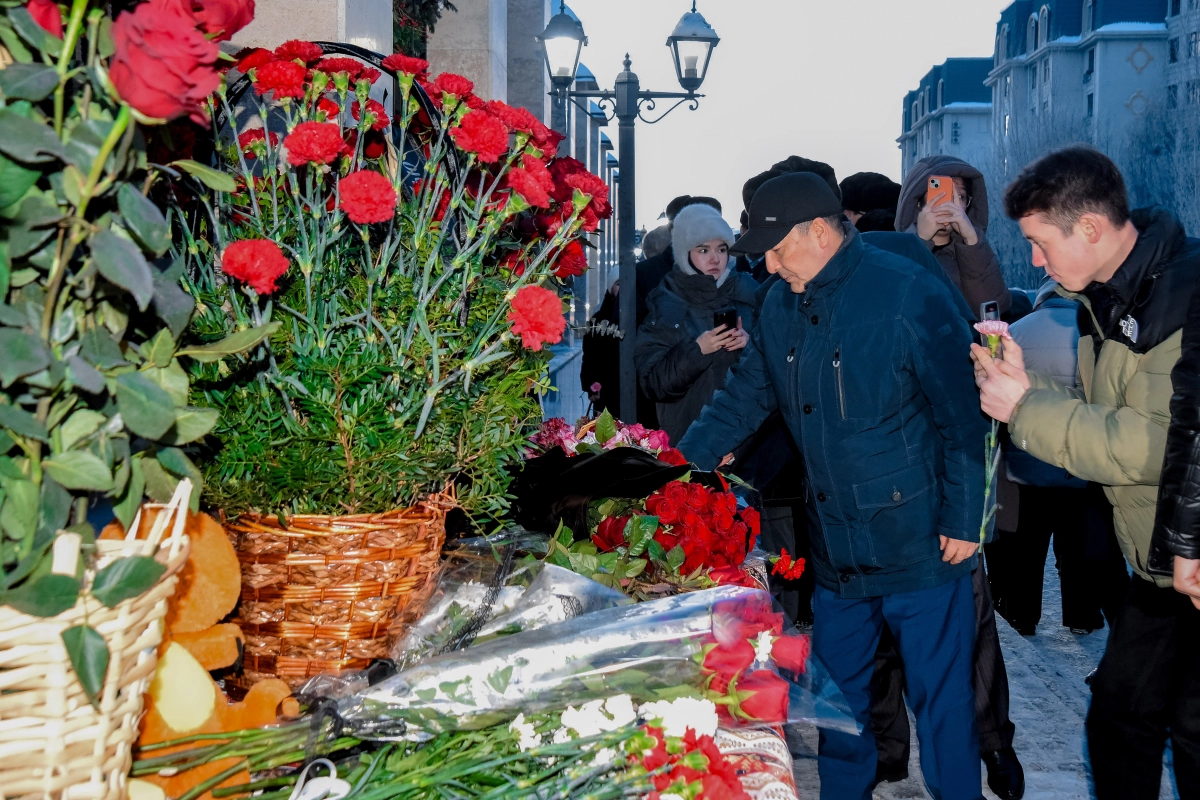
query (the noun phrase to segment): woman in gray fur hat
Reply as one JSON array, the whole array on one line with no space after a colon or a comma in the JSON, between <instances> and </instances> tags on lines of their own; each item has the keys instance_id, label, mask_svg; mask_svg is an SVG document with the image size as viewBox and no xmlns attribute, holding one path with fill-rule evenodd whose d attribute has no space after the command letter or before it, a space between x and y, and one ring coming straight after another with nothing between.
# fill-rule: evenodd
<instances>
[{"instance_id":1,"label":"woman in gray fur hat","mask_svg":"<svg viewBox=\"0 0 1200 800\"><path fill-rule=\"evenodd\" d=\"M736 272L727 250L734 241L733 231L717 211L708 205L693 204L680 211L673 224L672 243L675 266L648 298L648 314L640 327L635 355L639 384L645 394L656 402L660 426L677 443L716 391L723 386L729 368L736 363L749 340L757 317L756 292L758 284L746 274ZM737 327L716 324L715 318L718 313L736 311Z\"/></svg>"}]
</instances>

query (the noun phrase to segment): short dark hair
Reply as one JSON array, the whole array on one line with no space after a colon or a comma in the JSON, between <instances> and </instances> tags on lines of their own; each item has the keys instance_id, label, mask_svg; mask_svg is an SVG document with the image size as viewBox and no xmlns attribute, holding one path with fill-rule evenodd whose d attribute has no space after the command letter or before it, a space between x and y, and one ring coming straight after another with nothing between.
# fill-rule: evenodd
<instances>
[{"instance_id":1,"label":"short dark hair","mask_svg":"<svg viewBox=\"0 0 1200 800\"><path fill-rule=\"evenodd\" d=\"M723 211L720 202L714 198L705 196L694 196L685 195L674 198L667 206L666 213L668 220L673 222L675 218L683 208L696 204L703 204L715 208L719 213Z\"/></svg>"},{"instance_id":2,"label":"short dark hair","mask_svg":"<svg viewBox=\"0 0 1200 800\"><path fill-rule=\"evenodd\" d=\"M1069 236L1083 213L1103 214L1116 226L1123 226L1130 220L1130 213L1125 183L1119 169L1113 161L1097 150L1084 146L1075 146L1049 154L1025 167L1005 192L1005 207L1007 215L1015 221L1035 213L1044 214L1051 223Z\"/></svg>"},{"instance_id":3,"label":"short dark hair","mask_svg":"<svg viewBox=\"0 0 1200 800\"><path fill-rule=\"evenodd\" d=\"M744 207L748 209L755 192L768 180L786 174L800 172L810 172L819 176L827 182L835 195L841 200L841 190L838 184L835 171L829 164L793 155L788 158L773 165L770 169L751 178L744 184L742 192Z\"/></svg>"}]
</instances>

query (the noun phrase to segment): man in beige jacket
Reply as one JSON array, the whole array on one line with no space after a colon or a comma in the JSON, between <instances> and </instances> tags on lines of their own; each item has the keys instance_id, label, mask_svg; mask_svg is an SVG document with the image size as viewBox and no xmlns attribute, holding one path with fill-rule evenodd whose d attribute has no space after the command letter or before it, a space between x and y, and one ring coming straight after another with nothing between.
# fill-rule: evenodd
<instances>
[{"instance_id":1,"label":"man in beige jacket","mask_svg":"<svg viewBox=\"0 0 1200 800\"><path fill-rule=\"evenodd\" d=\"M1088 741L1097 798L1131 800L1158 798L1164 743L1171 736L1176 780L1182 798L1200 798L1200 714L1193 713L1200 701L1200 645L1184 631L1196 629L1172 591L1170 577L1154 577L1146 570L1170 414L1171 371L1181 354L1181 331L1190 299L1200 277L1200 240L1188 238L1177 219L1161 207L1129 212L1124 182L1116 164L1100 153L1082 146L1050 154L1026 168L1006 192L1006 209L1032 244L1033 262L1060 284L1060 294L1081 301L1078 389L1069 389L1049 376L1024 371L1021 349L1007 340L1002 361L990 359L986 347L972 346L983 412L1008 425L1013 444L1041 460L1105 486L1121 547L1135 575L1126 605L1113 625L1107 648L1092 684L1093 698L1087 721Z\"/></svg>"}]
</instances>

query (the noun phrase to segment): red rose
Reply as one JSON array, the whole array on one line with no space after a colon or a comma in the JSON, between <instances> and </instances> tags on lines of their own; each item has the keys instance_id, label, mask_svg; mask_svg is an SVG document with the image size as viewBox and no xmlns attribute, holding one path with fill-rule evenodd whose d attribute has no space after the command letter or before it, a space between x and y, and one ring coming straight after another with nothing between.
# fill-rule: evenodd
<instances>
[{"instance_id":1,"label":"red rose","mask_svg":"<svg viewBox=\"0 0 1200 800\"><path fill-rule=\"evenodd\" d=\"M289 262L278 246L272 241L260 239L251 239L234 242L227 246L222 257L221 268L226 274L249 285L260 295L272 294L277 288L276 281L288 270Z\"/></svg>"},{"instance_id":2,"label":"red rose","mask_svg":"<svg viewBox=\"0 0 1200 800\"><path fill-rule=\"evenodd\" d=\"M749 667L755 661L755 649L746 639L726 644L719 644L707 652L701 665L705 671L719 675L729 681L733 676Z\"/></svg>"},{"instance_id":3,"label":"red rose","mask_svg":"<svg viewBox=\"0 0 1200 800\"><path fill-rule=\"evenodd\" d=\"M120 97L139 112L151 118L173 119L186 114L202 125L206 120L202 103L219 85L219 76L215 69L219 48L196 28L196 19L184 8L167 0L151 0L138 6L131 12L121 12L112 26L112 38L115 52L109 63L109 76Z\"/></svg>"},{"instance_id":4,"label":"red rose","mask_svg":"<svg viewBox=\"0 0 1200 800\"><path fill-rule=\"evenodd\" d=\"M396 53L385 58L382 63L385 68L394 72L415 76L421 76L426 74L430 64L425 60Z\"/></svg>"},{"instance_id":5,"label":"red rose","mask_svg":"<svg viewBox=\"0 0 1200 800\"><path fill-rule=\"evenodd\" d=\"M250 70L260 67L275 60L274 54L270 51L263 48L254 48L246 51L244 55L241 55L236 65L236 69L242 73L246 73Z\"/></svg>"},{"instance_id":6,"label":"red rose","mask_svg":"<svg viewBox=\"0 0 1200 800\"><path fill-rule=\"evenodd\" d=\"M630 518L628 515L621 517L609 517L604 519L599 523L596 533L592 535L591 540L596 545L600 552L610 552L626 544L624 530Z\"/></svg>"},{"instance_id":7,"label":"red rose","mask_svg":"<svg viewBox=\"0 0 1200 800\"><path fill-rule=\"evenodd\" d=\"M647 508L658 517L663 524L672 525L676 523L680 517L680 509L678 505L665 495L657 494L647 500Z\"/></svg>"},{"instance_id":8,"label":"red rose","mask_svg":"<svg viewBox=\"0 0 1200 800\"><path fill-rule=\"evenodd\" d=\"M287 61L297 60L308 64L319 60L324 54L322 48L311 42L299 40L289 40L276 48L274 52L277 58Z\"/></svg>"},{"instance_id":9,"label":"red rose","mask_svg":"<svg viewBox=\"0 0 1200 800\"><path fill-rule=\"evenodd\" d=\"M332 120L337 118L341 114L341 109L338 103L327 97L322 97L317 103L316 108L317 112L324 114L324 120Z\"/></svg>"},{"instance_id":10,"label":"red rose","mask_svg":"<svg viewBox=\"0 0 1200 800\"><path fill-rule=\"evenodd\" d=\"M192 9L202 29L216 41L225 41L253 21L255 14L255 0L192 0Z\"/></svg>"},{"instance_id":11,"label":"red rose","mask_svg":"<svg viewBox=\"0 0 1200 800\"><path fill-rule=\"evenodd\" d=\"M433 85L436 91L441 94L447 94L462 98L471 93L474 86L473 82L462 76L452 73L442 73L435 78Z\"/></svg>"},{"instance_id":12,"label":"red rose","mask_svg":"<svg viewBox=\"0 0 1200 800\"><path fill-rule=\"evenodd\" d=\"M562 301L553 291L537 286L525 286L518 291L511 302L511 309L507 316L512 326L513 334L521 337L523 346L534 351L540 351L544 343L554 344L561 341L567 323L562 312Z\"/></svg>"},{"instance_id":13,"label":"red rose","mask_svg":"<svg viewBox=\"0 0 1200 800\"><path fill-rule=\"evenodd\" d=\"M745 675L738 681L737 689L740 696L744 691L750 693L748 697L740 701L741 711L756 721L778 724L787 722L789 683L770 670L756 670Z\"/></svg>"},{"instance_id":14,"label":"red rose","mask_svg":"<svg viewBox=\"0 0 1200 800\"><path fill-rule=\"evenodd\" d=\"M315 65L314 69L330 75L337 73L347 73L350 80L354 80L362 72L364 65L355 59L347 57L327 57L322 59Z\"/></svg>"},{"instance_id":15,"label":"red rose","mask_svg":"<svg viewBox=\"0 0 1200 800\"><path fill-rule=\"evenodd\" d=\"M781 634L783 615L773 611L770 596L763 593L753 593L746 597L720 601L714 604L712 614L713 635L720 643L727 644L753 639L760 633L768 630L777 635Z\"/></svg>"},{"instance_id":16,"label":"red rose","mask_svg":"<svg viewBox=\"0 0 1200 800\"><path fill-rule=\"evenodd\" d=\"M676 480L669 483L661 490L663 495L677 505L681 506L686 503L687 495L687 483Z\"/></svg>"},{"instance_id":17,"label":"red rose","mask_svg":"<svg viewBox=\"0 0 1200 800\"><path fill-rule=\"evenodd\" d=\"M726 509L718 509L713 516L713 524L717 532L727 536L732 533L736 520L733 514Z\"/></svg>"},{"instance_id":18,"label":"red rose","mask_svg":"<svg viewBox=\"0 0 1200 800\"><path fill-rule=\"evenodd\" d=\"M277 60L263 64L255 69L253 79L255 91L260 96L273 91L277 101L285 98L304 98L306 91L305 83L306 71L304 66L289 60Z\"/></svg>"},{"instance_id":19,"label":"red rose","mask_svg":"<svg viewBox=\"0 0 1200 800\"><path fill-rule=\"evenodd\" d=\"M711 569L708 574L708 578L721 585L736 585L756 589L757 585L752 577L739 566L724 566Z\"/></svg>"},{"instance_id":20,"label":"red rose","mask_svg":"<svg viewBox=\"0 0 1200 800\"><path fill-rule=\"evenodd\" d=\"M573 239L560 252L554 264L554 273L556 278L563 279L584 274L588 267L587 257L583 247L578 239Z\"/></svg>"},{"instance_id":21,"label":"red rose","mask_svg":"<svg viewBox=\"0 0 1200 800\"><path fill-rule=\"evenodd\" d=\"M386 113L384 106L376 100L368 99L367 103L366 112L367 127L376 130L383 130L390 124L390 120ZM355 122L359 122L360 104L356 99L351 106L351 115Z\"/></svg>"},{"instance_id":22,"label":"red rose","mask_svg":"<svg viewBox=\"0 0 1200 800\"><path fill-rule=\"evenodd\" d=\"M779 668L798 673L804 673L811 650L811 641L808 635L791 635L774 638L770 657Z\"/></svg>"},{"instance_id":23,"label":"red rose","mask_svg":"<svg viewBox=\"0 0 1200 800\"><path fill-rule=\"evenodd\" d=\"M463 119L459 127L450 129L450 136L458 147L466 152L476 154L481 162L493 163L499 160L508 149L508 131L500 120L484 111L470 111Z\"/></svg>"},{"instance_id":24,"label":"red rose","mask_svg":"<svg viewBox=\"0 0 1200 800\"><path fill-rule=\"evenodd\" d=\"M661 450L657 456L658 460L673 466L683 466L689 463L684 455L678 450L670 447L666 447Z\"/></svg>"},{"instance_id":25,"label":"red rose","mask_svg":"<svg viewBox=\"0 0 1200 800\"><path fill-rule=\"evenodd\" d=\"M739 514L744 522L749 526L750 531L756 540L760 533L760 514L755 508L748 507L741 510Z\"/></svg>"},{"instance_id":26,"label":"red rose","mask_svg":"<svg viewBox=\"0 0 1200 800\"><path fill-rule=\"evenodd\" d=\"M666 530L665 528L660 527L656 532L653 538L657 542L668 552L678 545L679 537L675 534Z\"/></svg>"},{"instance_id":27,"label":"red rose","mask_svg":"<svg viewBox=\"0 0 1200 800\"><path fill-rule=\"evenodd\" d=\"M339 182L340 206L352 221L359 224L381 223L391 220L395 213L397 194L390 180L378 172L371 170L359 170L349 174Z\"/></svg>"},{"instance_id":28,"label":"red rose","mask_svg":"<svg viewBox=\"0 0 1200 800\"><path fill-rule=\"evenodd\" d=\"M26 7L34 21L42 28L56 38L63 39L62 15L58 5L54 0L29 0Z\"/></svg>"},{"instance_id":29,"label":"red rose","mask_svg":"<svg viewBox=\"0 0 1200 800\"><path fill-rule=\"evenodd\" d=\"M336 124L310 121L299 123L284 140L288 162L294 166L301 166L308 163L328 164L350 150L342 137L341 128Z\"/></svg>"}]
</instances>

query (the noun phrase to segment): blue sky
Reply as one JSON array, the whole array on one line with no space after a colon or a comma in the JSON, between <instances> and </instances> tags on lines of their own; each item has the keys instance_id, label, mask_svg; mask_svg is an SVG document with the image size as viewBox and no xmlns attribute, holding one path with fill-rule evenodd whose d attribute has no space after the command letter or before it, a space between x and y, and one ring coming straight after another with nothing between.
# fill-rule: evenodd
<instances>
[{"instance_id":1,"label":"blue sky","mask_svg":"<svg viewBox=\"0 0 1200 800\"><path fill-rule=\"evenodd\" d=\"M899 180L900 160L897 146L903 97L931 67L948 57L991 56L998 14L1010 0L698 0L697 7L721 37L702 91L707 96L695 113L682 107L654 126L638 122L637 219L649 227L671 198L680 194L705 194L719 197L732 224L741 212L740 187L746 179L791 154L830 162L841 178L856 171L877 171ZM692 0L573 0L568 3L582 21L589 41L581 57L604 89L611 88L627 49L644 89L678 91L666 39ZM617 142L615 121L607 132Z\"/></svg>"}]
</instances>

